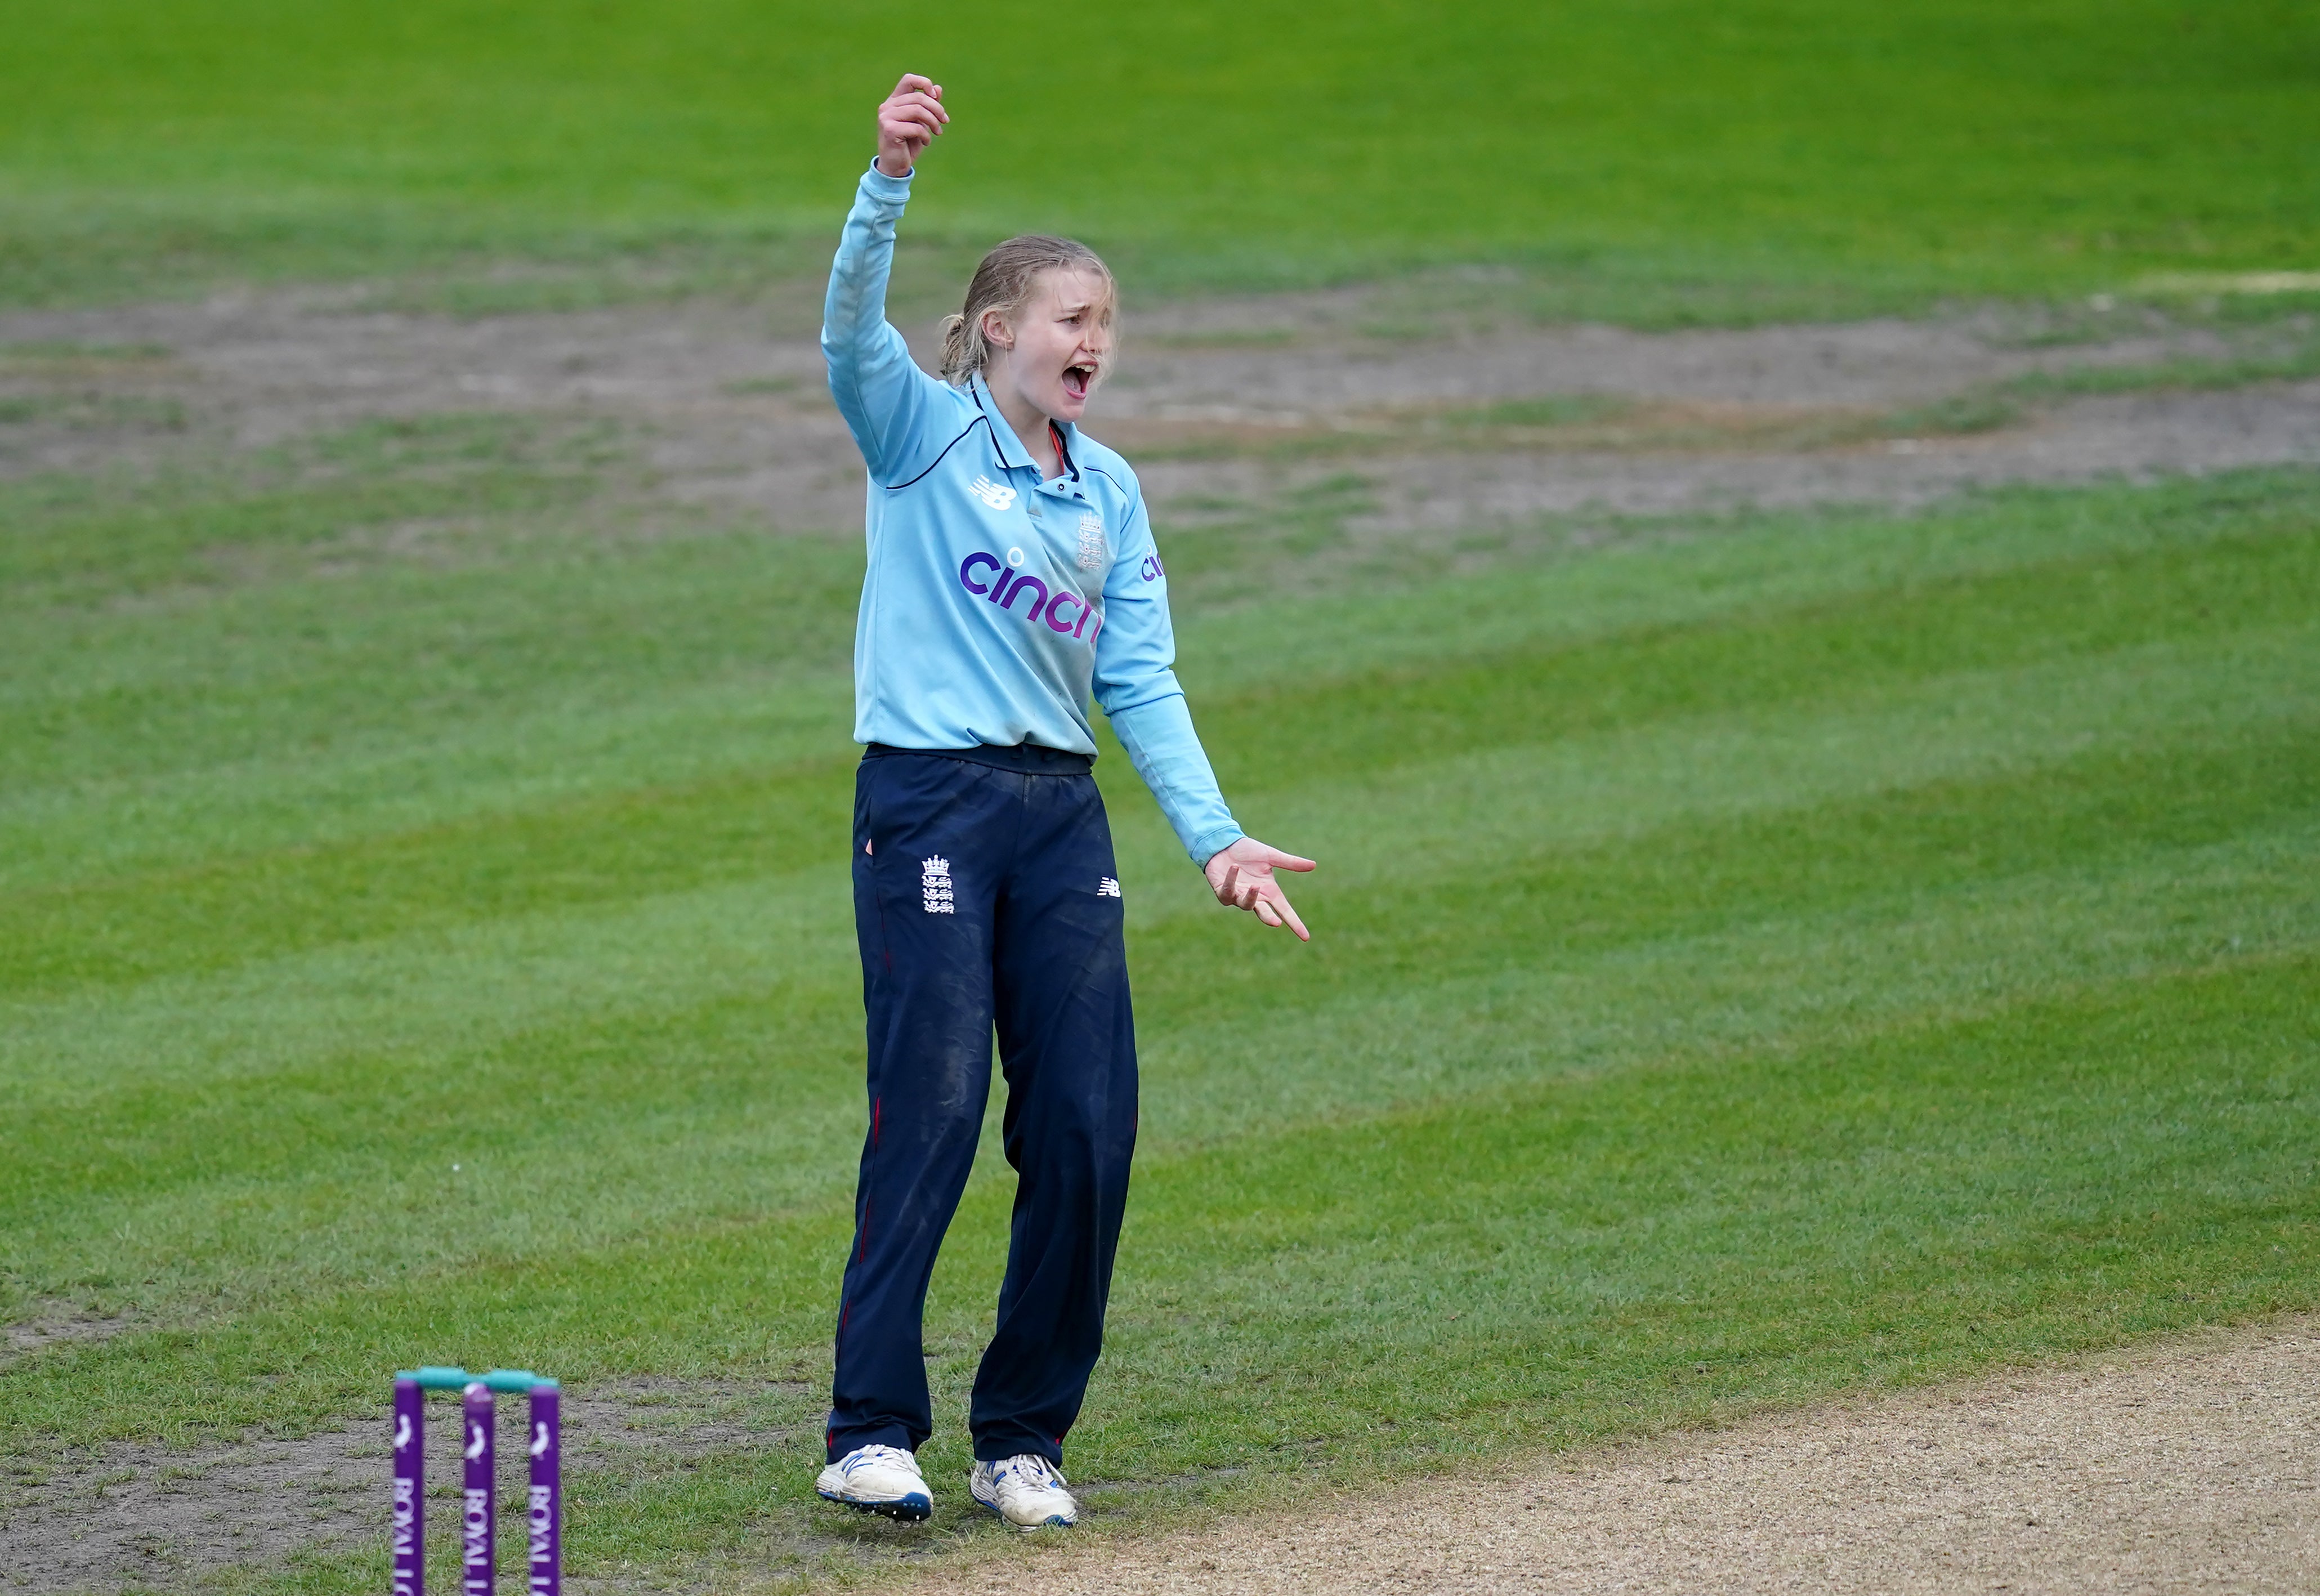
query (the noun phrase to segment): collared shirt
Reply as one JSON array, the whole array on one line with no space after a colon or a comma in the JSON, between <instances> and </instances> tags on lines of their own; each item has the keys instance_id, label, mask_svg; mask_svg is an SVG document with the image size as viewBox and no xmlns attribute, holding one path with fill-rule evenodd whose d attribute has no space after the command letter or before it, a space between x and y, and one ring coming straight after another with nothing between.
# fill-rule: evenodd
<instances>
[{"instance_id":1,"label":"collared shirt","mask_svg":"<svg viewBox=\"0 0 2320 1596\"><path fill-rule=\"evenodd\" d=\"M1087 706L1092 694L1189 852L1200 863L1242 835L1222 798L1176 681L1165 576L1136 476L1119 455L1070 426L1058 426L1065 471L1046 480L978 376L958 386L921 371L884 313L894 236L911 179L888 177L874 166L862 180L832 269L821 339L832 394L868 466L865 576L856 638L856 740L913 749L1031 743L1090 755L1096 753Z\"/></svg>"}]
</instances>

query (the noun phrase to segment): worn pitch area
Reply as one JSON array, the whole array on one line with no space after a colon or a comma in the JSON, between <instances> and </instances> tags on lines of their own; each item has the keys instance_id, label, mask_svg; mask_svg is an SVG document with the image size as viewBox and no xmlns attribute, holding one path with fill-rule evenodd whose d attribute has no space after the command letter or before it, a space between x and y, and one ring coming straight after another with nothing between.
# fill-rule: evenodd
<instances>
[{"instance_id":1,"label":"worn pitch area","mask_svg":"<svg viewBox=\"0 0 2320 1596\"><path fill-rule=\"evenodd\" d=\"M382 1520L390 1457L386 1421L382 1418L350 1420L345 1428L293 1439L253 1435L230 1445L167 1450L121 1443L23 1467L0 1488L12 1511L0 1516L0 1590L49 1591L112 1588L127 1580L167 1589L222 1565L277 1559L295 1552L340 1550L376 1541ZM779 1444L788 1432L767 1418L768 1410L811 1402L802 1387L630 1381L566 1397L566 1476L603 1470L689 1470L729 1449ZM454 1567L460 1505L459 1410L456 1398L439 1395L429 1401L427 1478L430 1564L441 1571ZM523 1399L503 1396L499 1403L500 1538L511 1546L522 1540Z\"/></svg>"},{"instance_id":2,"label":"worn pitch area","mask_svg":"<svg viewBox=\"0 0 2320 1596\"><path fill-rule=\"evenodd\" d=\"M2320 1319L2299 1318L2154 1351L1742 1424L1726 1431L1671 1436L1587 1456L1527 1458L1478 1474L1434 1480L1170 1535L1041 1551L1024 1575L1056 1596L1255 1596L1373 1589L1436 1596L1509 1592L1719 1591L2170 1593L2309 1591L2320 1556ZM987 1590L987 1570L922 1584L929 1593Z\"/></svg>"},{"instance_id":3,"label":"worn pitch area","mask_svg":"<svg viewBox=\"0 0 2320 1596\"><path fill-rule=\"evenodd\" d=\"M1328 503L1352 549L1523 533L1546 519L1840 503L1917 504L1973 486L2147 476L2306 460L2320 453L2320 334L2308 313L2234 323L2152 308L2097 313L1981 310L1941 319L1657 333L1506 323L1484 300L1447 307L1402 289L1159 305L1130 321L1119 375L1100 392L1086 425L1134 460L1162 522L1180 530ZM809 284L765 304L708 302L475 318L385 308L354 289L225 295L200 304L0 315L0 476L151 464L269 444L375 418L497 412L614 426L639 450L658 501L718 512L750 512L778 530L825 532L859 523L860 467L826 394L813 328L819 293ZM931 319L908 328L923 362L937 341Z\"/></svg>"}]
</instances>

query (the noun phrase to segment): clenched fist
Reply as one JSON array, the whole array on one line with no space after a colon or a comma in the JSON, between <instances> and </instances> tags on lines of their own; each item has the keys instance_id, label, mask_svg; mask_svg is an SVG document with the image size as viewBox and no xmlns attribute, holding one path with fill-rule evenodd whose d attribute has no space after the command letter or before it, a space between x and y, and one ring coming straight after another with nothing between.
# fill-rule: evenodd
<instances>
[{"instance_id":1,"label":"clenched fist","mask_svg":"<svg viewBox=\"0 0 2320 1596\"><path fill-rule=\"evenodd\" d=\"M906 73L878 109L879 144L876 163L880 170L891 177L902 177L911 171L920 152L942 132L950 117L941 104L942 87L923 76Z\"/></svg>"}]
</instances>

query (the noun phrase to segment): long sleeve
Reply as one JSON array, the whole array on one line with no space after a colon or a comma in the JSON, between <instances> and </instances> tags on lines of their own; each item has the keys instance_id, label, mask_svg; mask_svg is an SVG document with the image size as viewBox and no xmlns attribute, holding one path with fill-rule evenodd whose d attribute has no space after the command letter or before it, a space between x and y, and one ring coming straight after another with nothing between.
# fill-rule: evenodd
<instances>
[{"instance_id":1,"label":"long sleeve","mask_svg":"<svg viewBox=\"0 0 2320 1596\"><path fill-rule=\"evenodd\" d=\"M885 481L905 473L905 454L913 440L924 436L928 410L940 399L938 380L918 367L903 338L885 319L884 308L897 225L909 195L911 178L889 178L874 165L862 178L847 217L828 287L821 341L831 394L873 476Z\"/></svg>"},{"instance_id":2,"label":"long sleeve","mask_svg":"<svg viewBox=\"0 0 2320 1596\"><path fill-rule=\"evenodd\" d=\"M1214 772L1195 731L1188 706L1173 670L1175 647L1167 603L1165 569L1159 560L1139 491L1105 587L1104 623L1095 652L1094 691L1124 748L1195 864L1201 864L1243 835L1221 794Z\"/></svg>"},{"instance_id":3,"label":"long sleeve","mask_svg":"<svg viewBox=\"0 0 2320 1596\"><path fill-rule=\"evenodd\" d=\"M1193 861L1201 865L1244 835L1224 801L1213 771L1196 734L1188 706L1180 689L1110 715L1112 728Z\"/></svg>"}]
</instances>

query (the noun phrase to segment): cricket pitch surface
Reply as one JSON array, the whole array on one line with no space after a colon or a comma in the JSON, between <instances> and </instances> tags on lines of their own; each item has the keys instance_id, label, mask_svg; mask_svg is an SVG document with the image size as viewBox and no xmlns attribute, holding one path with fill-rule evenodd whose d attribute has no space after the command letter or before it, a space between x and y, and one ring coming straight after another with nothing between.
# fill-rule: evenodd
<instances>
[{"instance_id":1,"label":"cricket pitch surface","mask_svg":"<svg viewBox=\"0 0 2320 1596\"><path fill-rule=\"evenodd\" d=\"M1681 1434L1587 1455L1527 1458L1488 1471L1170 1535L1038 1552L1029 1569L1034 1587L1053 1596L1300 1596L1307 1592L1391 1591L1417 1596L1760 1591L2111 1593L2311 1591L2320 1568L2320 1319L2297 1319L2053 1369L1754 1420L1722 1431ZM987 1568L920 1587L929 1593L986 1589Z\"/></svg>"}]
</instances>

